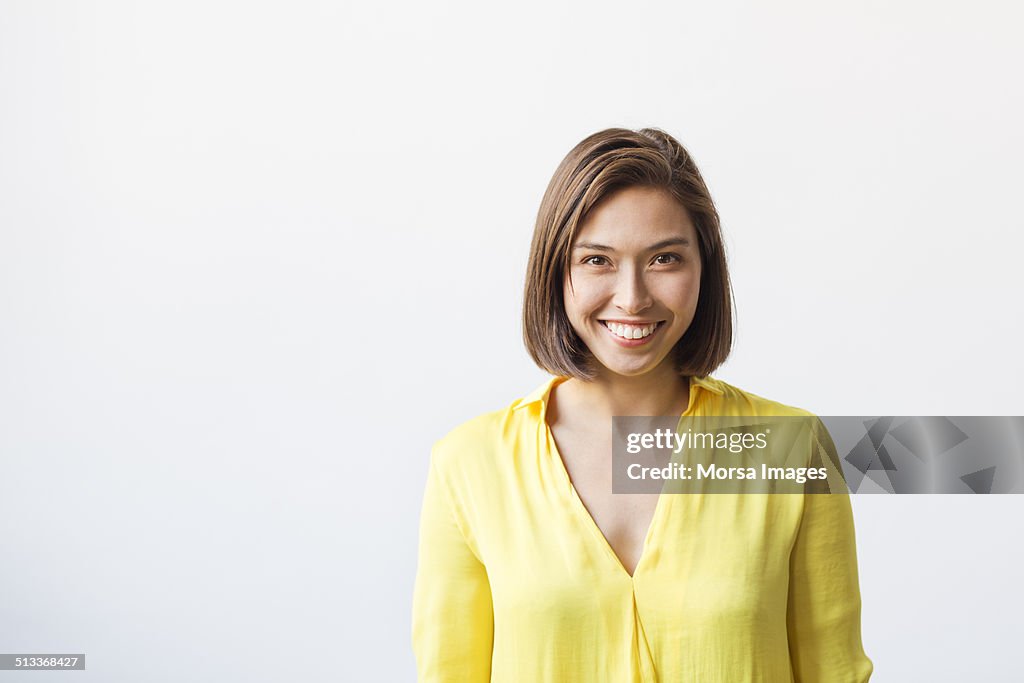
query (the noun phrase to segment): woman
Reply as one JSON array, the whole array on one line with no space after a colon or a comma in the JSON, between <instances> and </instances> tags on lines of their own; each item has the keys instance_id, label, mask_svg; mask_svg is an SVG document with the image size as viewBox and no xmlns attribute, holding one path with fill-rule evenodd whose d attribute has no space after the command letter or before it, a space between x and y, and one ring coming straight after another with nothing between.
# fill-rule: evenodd
<instances>
[{"instance_id":1,"label":"woman","mask_svg":"<svg viewBox=\"0 0 1024 683\"><path fill-rule=\"evenodd\" d=\"M612 415L721 416L808 415L803 411L760 398L709 376L728 356L732 338L731 291L717 212L693 159L675 139L660 130L609 129L587 137L560 163L539 210L530 256L524 300L524 335L529 354L554 377L525 398L461 425L434 445L424 498L413 612L413 643L420 681L547 683L575 681L866 682L873 668L860 643L860 604L851 509L847 495L612 495Z\"/></svg>"}]
</instances>

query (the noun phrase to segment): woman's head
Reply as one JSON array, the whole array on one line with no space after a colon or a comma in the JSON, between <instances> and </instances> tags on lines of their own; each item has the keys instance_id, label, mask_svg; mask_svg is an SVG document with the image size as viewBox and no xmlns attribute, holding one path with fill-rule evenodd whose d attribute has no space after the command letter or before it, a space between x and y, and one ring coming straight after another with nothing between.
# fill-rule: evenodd
<instances>
[{"instance_id":1,"label":"woman's head","mask_svg":"<svg viewBox=\"0 0 1024 683\"><path fill-rule=\"evenodd\" d=\"M538 214L528 266L524 302L524 335L527 349L539 366L554 374L592 380L604 369L626 375L642 374L667 363L681 375L707 376L727 358L732 342L732 297L718 215L704 181L689 154L675 139L658 129L609 129L591 135L578 144L559 165L547 189Z\"/></svg>"}]
</instances>

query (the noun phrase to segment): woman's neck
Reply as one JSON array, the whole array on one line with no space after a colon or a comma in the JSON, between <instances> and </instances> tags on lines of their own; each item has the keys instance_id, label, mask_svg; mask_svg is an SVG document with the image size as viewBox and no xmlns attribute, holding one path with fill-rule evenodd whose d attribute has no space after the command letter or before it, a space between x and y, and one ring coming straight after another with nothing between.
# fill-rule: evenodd
<instances>
[{"instance_id":1,"label":"woman's neck","mask_svg":"<svg viewBox=\"0 0 1024 683\"><path fill-rule=\"evenodd\" d=\"M596 418L631 415L645 416L678 415L686 410L689 398L689 378L677 374L669 368L667 372L652 371L638 376L624 376L605 371L594 380L586 382L575 379L566 380L559 388L561 395L569 394L570 403L589 417Z\"/></svg>"}]
</instances>

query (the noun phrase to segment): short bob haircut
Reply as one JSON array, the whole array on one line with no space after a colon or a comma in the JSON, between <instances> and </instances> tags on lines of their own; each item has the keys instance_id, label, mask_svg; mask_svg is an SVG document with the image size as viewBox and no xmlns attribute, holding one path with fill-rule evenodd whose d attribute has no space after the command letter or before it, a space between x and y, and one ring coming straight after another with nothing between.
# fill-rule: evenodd
<instances>
[{"instance_id":1,"label":"short bob haircut","mask_svg":"<svg viewBox=\"0 0 1024 683\"><path fill-rule=\"evenodd\" d=\"M635 131L613 127L593 134L574 147L559 165L548 186L539 209L528 262L524 296L523 329L526 348L537 365L552 374L589 381L596 377L595 359L571 326L565 311L563 289L573 243L588 213L602 200L621 188L638 185L665 189L684 206L697 231L702 268L699 297L693 321L673 350L677 370L681 375L706 377L725 361L731 351L733 331L732 294L718 214L708 190L691 156L677 140L659 129L647 128Z\"/></svg>"}]
</instances>

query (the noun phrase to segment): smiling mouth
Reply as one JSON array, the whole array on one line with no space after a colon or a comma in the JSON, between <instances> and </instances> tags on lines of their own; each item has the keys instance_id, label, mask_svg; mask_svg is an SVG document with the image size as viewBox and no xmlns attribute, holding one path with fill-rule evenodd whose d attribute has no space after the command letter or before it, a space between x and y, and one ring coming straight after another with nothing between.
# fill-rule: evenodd
<instances>
[{"instance_id":1,"label":"smiling mouth","mask_svg":"<svg viewBox=\"0 0 1024 683\"><path fill-rule=\"evenodd\" d=\"M646 338L653 334L664 322L664 321L642 325L637 325L625 324L602 320L601 323L614 335L625 340L633 340Z\"/></svg>"}]
</instances>

